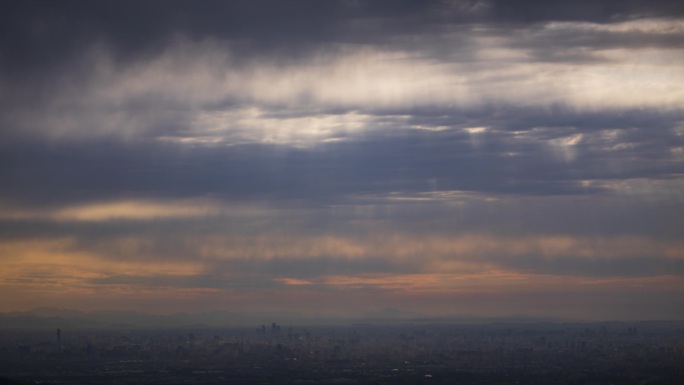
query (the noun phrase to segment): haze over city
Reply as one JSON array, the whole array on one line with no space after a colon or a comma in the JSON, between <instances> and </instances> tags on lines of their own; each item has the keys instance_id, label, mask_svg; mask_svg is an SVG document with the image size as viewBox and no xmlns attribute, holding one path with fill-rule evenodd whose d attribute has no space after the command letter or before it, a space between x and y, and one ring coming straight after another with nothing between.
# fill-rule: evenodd
<instances>
[{"instance_id":1,"label":"haze over city","mask_svg":"<svg viewBox=\"0 0 684 385\"><path fill-rule=\"evenodd\" d=\"M305 319L378 315L409 317L542 317L567 320L683 320L684 314L684 5L681 1L540 0L364 1L168 1L1 1L0 12L0 312L23 312L43 308L164 314L227 311L238 314L279 314Z\"/></svg>"}]
</instances>

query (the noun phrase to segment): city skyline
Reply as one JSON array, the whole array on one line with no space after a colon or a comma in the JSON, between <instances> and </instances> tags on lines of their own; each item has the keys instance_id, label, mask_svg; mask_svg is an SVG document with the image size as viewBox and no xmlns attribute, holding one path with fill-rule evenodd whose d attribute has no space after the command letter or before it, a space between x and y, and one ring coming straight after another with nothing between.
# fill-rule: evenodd
<instances>
[{"instance_id":1,"label":"city skyline","mask_svg":"<svg viewBox=\"0 0 684 385\"><path fill-rule=\"evenodd\" d=\"M673 1L362 1L255 1L38 2L3 1L0 25L0 312L25 311L41 307L162 313L226 311L256 314L295 313L307 317L346 317L389 308L427 316L469 315L487 317L523 316L586 320L684 320L684 3Z\"/></svg>"}]
</instances>

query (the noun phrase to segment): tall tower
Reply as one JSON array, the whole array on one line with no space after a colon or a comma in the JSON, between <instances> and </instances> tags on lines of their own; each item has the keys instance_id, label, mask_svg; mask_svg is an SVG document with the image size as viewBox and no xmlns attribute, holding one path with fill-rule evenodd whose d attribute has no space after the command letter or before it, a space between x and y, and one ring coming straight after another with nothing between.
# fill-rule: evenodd
<instances>
[{"instance_id":1,"label":"tall tower","mask_svg":"<svg viewBox=\"0 0 684 385\"><path fill-rule=\"evenodd\" d=\"M62 351L61 331L61 329L58 328L56 333L57 339L57 348L59 353L63 352Z\"/></svg>"}]
</instances>

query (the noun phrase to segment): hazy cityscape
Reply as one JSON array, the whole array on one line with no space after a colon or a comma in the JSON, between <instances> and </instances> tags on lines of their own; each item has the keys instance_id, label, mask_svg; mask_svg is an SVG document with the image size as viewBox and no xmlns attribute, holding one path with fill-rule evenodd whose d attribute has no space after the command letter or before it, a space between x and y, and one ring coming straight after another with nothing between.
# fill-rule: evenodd
<instances>
[{"instance_id":1,"label":"hazy cityscape","mask_svg":"<svg viewBox=\"0 0 684 385\"><path fill-rule=\"evenodd\" d=\"M684 377L684 325L680 322L606 322L602 323L510 322L503 321L486 323L447 323L397 322L385 324L368 323L345 325L310 326L269 323L247 327L218 328L202 326L181 328L145 329L62 329L0 330L0 362L1 384L429 384L562 384L566 385L621 384L678 385Z\"/></svg>"}]
</instances>

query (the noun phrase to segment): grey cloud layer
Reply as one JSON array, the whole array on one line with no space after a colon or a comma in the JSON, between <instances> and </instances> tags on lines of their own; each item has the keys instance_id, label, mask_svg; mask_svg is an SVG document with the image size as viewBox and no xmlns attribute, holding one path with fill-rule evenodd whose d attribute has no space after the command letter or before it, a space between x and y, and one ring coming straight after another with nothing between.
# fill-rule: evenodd
<instances>
[{"instance_id":1,"label":"grey cloud layer","mask_svg":"<svg viewBox=\"0 0 684 385\"><path fill-rule=\"evenodd\" d=\"M285 279L297 279L320 291L330 276L416 275L446 271L455 274L498 269L520 274L599 278L680 277L684 272L680 245L684 180L684 3L673 1L275 1L3 2L0 14L0 246L14 252L20 245L65 244L45 252L83 254L100 270L86 274L91 284L238 290L286 288ZM195 266L199 271L155 275L154 267L165 263ZM111 263L139 263L143 271L118 270L106 274ZM8 251L1 261L14 258Z\"/></svg>"},{"instance_id":2,"label":"grey cloud layer","mask_svg":"<svg viewBox=\"0 0 684 385\"><path fill-rule=\"evenodd\" d=\"M7 184L1 194L7 202L30 202L34 204L74 200L120 199L137 195L180 197L211 195L240 200L310 199L330 203L339 202L352 196L397 193L409 194L459 190L475 192L529 194L586 194L605 190L611 181L638 179L676 179L682 172L684 136L671 128L682 114L633 113L550 114L519 110L508 120L491 110L479 115L480 122L490 126L487 130L470 133L458 128L439 131L394 127L391 132L365 133L362 137L319 145L313 149L300 149L274 144L246 144L227 147L154 142L146 141L136 144L113 142L89 142L87 146L72 143L67 145L17 144L3 150L3 174ZM401 125L451 124L446 116L434 117L417 114Z\"/></svg>"}]
</instances>

